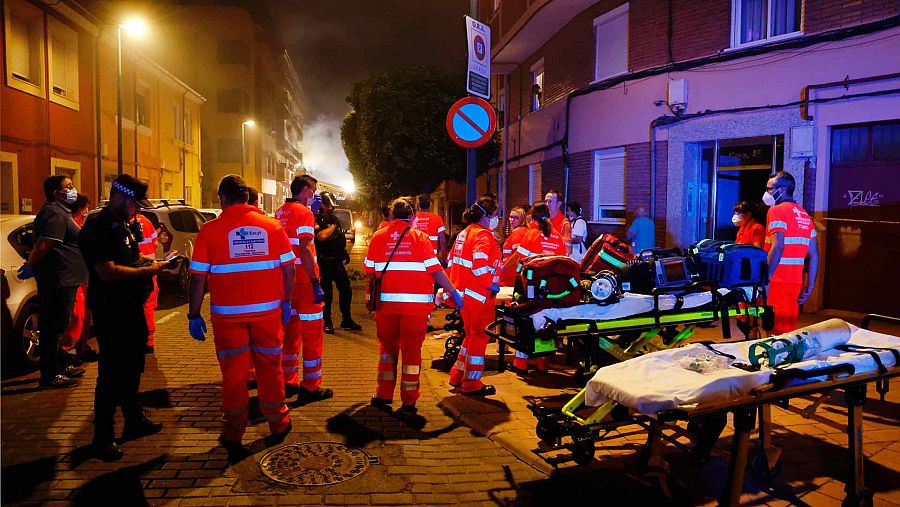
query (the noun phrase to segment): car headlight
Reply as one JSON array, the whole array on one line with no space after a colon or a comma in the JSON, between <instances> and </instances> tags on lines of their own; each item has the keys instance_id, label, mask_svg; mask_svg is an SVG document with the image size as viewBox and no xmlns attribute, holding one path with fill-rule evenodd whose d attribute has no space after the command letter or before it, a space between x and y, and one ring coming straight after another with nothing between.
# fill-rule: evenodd
<instances>
[{"instance_id":1,"label":"car headlight","mask_svg":"<svg viewBox=\"0 0 900 507\"><path fill-rule=\"evenodd\" d=\"M354 222L354 228L357 229L362 228L362 222L358 220Z\"/></svg>"}]
</instances>

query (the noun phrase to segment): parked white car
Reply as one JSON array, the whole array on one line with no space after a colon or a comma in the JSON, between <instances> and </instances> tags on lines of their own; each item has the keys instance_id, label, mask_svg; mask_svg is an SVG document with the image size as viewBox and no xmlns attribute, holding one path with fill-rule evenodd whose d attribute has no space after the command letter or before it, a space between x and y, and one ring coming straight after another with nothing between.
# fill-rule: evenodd
<instances>
[{"instance_id":1,"label":"parked white car","mask_svg":"<svg viewBox=\"0 0 900 507\"><path fill-rule=\"evenodd\" d=\"M33 215L10 215L0 217L0 261L2 265L3 303L9 310L9 314L2 312L2 352L5 357L11 357L18 365L35 366L39 363L39 341L38 318L39 309L36 282L34 278L22 280L16 276L18 270L24 263L33 247L34 238Z\"/></svg>"},{"instance_id":2,"label":"parked white car","mask_svg":"<svg viewBox=\"0 0 900 507\"><path fill-rule=\"evenodd\" d=\"M216 218L222 213L222 210L218 208L202 208L197 211L204 217L207 222Z\"/></svg>"}]
</instances>

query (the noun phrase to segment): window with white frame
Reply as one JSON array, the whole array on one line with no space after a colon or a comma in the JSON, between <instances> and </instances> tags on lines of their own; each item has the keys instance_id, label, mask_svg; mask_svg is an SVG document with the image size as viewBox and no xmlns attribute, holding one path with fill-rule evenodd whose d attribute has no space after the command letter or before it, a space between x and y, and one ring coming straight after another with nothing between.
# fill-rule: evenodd
<instances>
[{"instance_id":1,"label":"window with white frame","mask_svg":"<svg viewBox=\"0 0 900 507\"><path fill-rule=\"evenodd\" d=\"M501 76L497 81L501 82L498 88L496 107L497 105L497 128L502 129L505 123L506 103L506 91L503 85L503 80Z\"/></svg>"},{"instance_id":2,"label":"window with white frame","mask_svg":"<svg viewBox=\"0 0 900 507\"><path fill-rule=\"evenodd\" d=\"M192 145L193 141L192 132L192 115L191 111L187 110L184 113L184 135L183 139L186 144Z\"/></svg>"},{"instance_id":3,"label":"window with white frame","mask_svg":"<svg viewBox=\"0 0 900 507\"><path fill-rule=\"evenodd\" d=\"M531 93L531 111L536 111L540 109L543 103L544 81L544 59L542 58L531 67L531 82L532 86Z\"/></svg>"},{"instance_id":4,"label":"window with white frame","mask_svg":"<svg viewBox=\"0 0 900 507\"><path fill-rule=\"evenodd\" d=\"M44 70L44 16L41 10L24 0L6 0L4 12L6 57L6 78L8 86L36 95L43 96Z\"/></svg>"},{"instance_id":5,"label":"window with white frame","mask_svg":"<svg viewBox=\"0 0 900 507\"><path fill-rule=\"evenodd\" d=\"M764 41L791 37L800 33L801 25L802 0L732 0L732 47Z\"/></svg>"},{"instance_id":6,"label":"window with white frame","mask_svg":"<svg viewBox=\"0 0 900 507\"><path fill-rule=\"evenodd\" d=\"M627 72L628 46L628 18L629 4L626 3L594 19L594 43L595 47L594 80L598 81Z\"/></svg>"},{"instance_id":7,"label":"window with white frame","mask_svg":"<svg viewBox=\"0 0 900 507\"><path fill-rule=\"evenodd\" d=\"M75 30L52 18L49 18L48 26L49 42L49 76L51 88L51 100L65 106L77 109L79 100L79 79L78 36Z\"/></svg>"},{"instance_id":8,"label":"window with white frame","mask_svg":"<svg viewBox=\"0 0 900 507\"><path fill-rule=\"evenodd\" d=\"M149 104L146 91L139 90L135 96L135 109L136 115L135 119L137 125L149 126Z\"/></svg>"},{"instance_id":9,"label":"window with white frame","mask_svg":"<svg viewBox=\"0 0 900 507\"><path fill-rule=\"evenodd\" d=\"M528 190L529 204L543 199L542 184L542 168L541 164L531 164L528 166L529 170Z\"/></svg>"},{"instance_id":10,"label":"window with white frame","mask_svg":"<svg viewBox=\"0 0 900 507\"><path fill-rule=\"evenodd\" d=\"M625 149L621 147L611 149L597 150L593 152L593 218L596 222L612 224L625 224Z\"/></svg>"},{"instance_id":11,"label":"window with white frame","mask_svg":"<svg viewBox=\"0 0 900 507\"><path fill-rule=\"evenodd\" d=\"M175 140L182 141L184 140L182 131L183 125L181 114L181 108L176 105L172 105L172 115L173 137Z\"/></svg>"}]
</instances>

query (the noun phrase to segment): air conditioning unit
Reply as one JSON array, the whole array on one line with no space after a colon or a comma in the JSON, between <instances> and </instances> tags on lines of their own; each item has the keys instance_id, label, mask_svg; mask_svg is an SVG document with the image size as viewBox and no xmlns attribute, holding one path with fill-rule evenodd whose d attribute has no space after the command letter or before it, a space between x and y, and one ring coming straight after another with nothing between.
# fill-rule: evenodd
<instances>
[{"instance_id":1,"label":"air conditioning unit","mask_svg":"<svg viewBox=\"0 0 900 507\"><path fill-rule=\"evenodd\" d=\"M683 113L687 109L688 91L688 85L686 79L682 78L668 81L667 94L667 101L669 106L676 115Z\"/></svg>"}]
</instances>

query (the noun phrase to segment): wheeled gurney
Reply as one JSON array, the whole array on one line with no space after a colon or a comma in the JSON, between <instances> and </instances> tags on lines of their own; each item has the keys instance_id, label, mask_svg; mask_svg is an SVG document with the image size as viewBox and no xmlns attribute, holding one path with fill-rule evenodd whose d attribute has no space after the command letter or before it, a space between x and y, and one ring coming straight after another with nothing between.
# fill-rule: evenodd
<instances>
[{"instance_id":1,"label":"wheeled gurney","mask_svg":"<svg viewBox=\"0 0 900 507\"><path fill-rule=\"evenodd\" d=\"M780 468L780 451L772 445L770 404L787 404L793 398L843 389L848 407L848 431L850 474L847 483L845 505L868 505L872 500L863 487L862 410L868 384L874 383L883 400L889 386L889 379L900 374L900 338L866 330L872 320L900 323L900 319L870 315L865 318L860 329L837 320L849 328L849 342L835 348L818 351L811 359L772 369L754 369L745 364L752 342L714 344L715 353L733 356L737 364L707 375L688 370L676 364L679 357L709 350L709 345L696 344L679 349L658 352L599 370L586 387L558 412L538 407L531 408L538 419L537 432L542 441L553 448L568 447L578 463L586 463L593 459L595 444L616 428L628 425L642 425L648 432L647 441L641 451L639 467L657 474L662 491L668 494L665 478L666 464L662 457L663 439L681 445L663 434L663 429L678 421L688 421L688 429L699 429L692 453L692 461L702 463L724 427L727 414L733 413L735 434L733 438L727 483L720 499L721 504L736 505L740 497L748 454L749 438L759 414L760 436L753 467L758 479L773 480Z\"/></svg>"},{"instance_id":2,"label":"wheeled gurney","mask_svg":"<svg viewBox=\"0 0 900 507\"><path fill-rule=\"evenodd\" d=\"M745 315L756 317L771 315L771 310L763 304L750 304L739 308L737 302L756 301L762 290L750 287L732 290L716 290L708 284L696 283L681 289L655 290L653 295L625 293L621 301L610 305L602 306L595 303L584 303L570 307L545 309L529 315L519 312L515 307L503 305L496 308L496 319L485 331L499 342L499 371L505 370L506 346L537 358L557 352L557 341L564 337L573 345L583 359L575 374L582 385L600 367L653 351L674 348L683 344L696 330L696 325L722 321L723 336L730 338L729 318Z\"/></svg>"}]
</instances>

